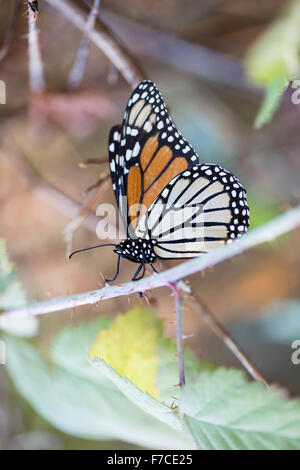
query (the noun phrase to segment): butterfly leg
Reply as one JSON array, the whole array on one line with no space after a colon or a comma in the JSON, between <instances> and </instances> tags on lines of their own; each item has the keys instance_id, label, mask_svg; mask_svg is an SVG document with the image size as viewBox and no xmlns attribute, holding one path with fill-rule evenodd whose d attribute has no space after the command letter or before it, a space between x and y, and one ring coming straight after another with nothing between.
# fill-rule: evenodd
<instances>
[{"instance_id":1,"label":"butterfly leg","mask_svg":"<svg viewBox=\"0 0 300 470\"><path fill-rule=\"evenodd\" d=\"M142 263L137 270L132 279L132 281L137 281L143 278L145 274L145 265L146 264ZM143 269L143 273L142 274L139 278L137 277L142 269Z\"/></svg>"},{"instance_id":2,"label":"butterfly leg","mask_svg":"<svg viewBox=\"0 0 300 470\"><path fill-rule=\"evenodd\" d=\"M141 264L134 276L132 280L133 281L137 281L143 278L145 274L145 264ZM137 276L142 268L143 268L143 272L141 276L138 279ZM139 292L140 299L144 297L144 293L143 292Z\"/></svg>"},{"instance_id":3,"label":"butterfly leg","mask_svg":"<svg viewBox=\"0 0 300 470\"><path fill-rule=\"evenodd\" d=\"M152 263L150 263L151 269L152 267L153 272L158 273L160 272L158 271L157 270Z\"/></svg>"},{"instance_id":4,"label":"butterfly leg","mask_svg":"<svg viewBox=\"0 0 300 470\"><path fill-rule=\"evenodd\" d=\"M115 276L114 275L113 279L105 279L106 282L113 282L117 277L119 273L120 259L120 254L118 257L117 268Z\"/></svg>"},{"instance_id":5,"label":"butterfly leg","mask_svg":"<svg viewBox=\"0 0 300 470\"><path fill-rule=\"evenodd\" d=\"M143 272L141 276L137 279L135 280L139 280L143 278L145 274L145 264L141 265L143 266Z\"/></svg>"}]
</instances>

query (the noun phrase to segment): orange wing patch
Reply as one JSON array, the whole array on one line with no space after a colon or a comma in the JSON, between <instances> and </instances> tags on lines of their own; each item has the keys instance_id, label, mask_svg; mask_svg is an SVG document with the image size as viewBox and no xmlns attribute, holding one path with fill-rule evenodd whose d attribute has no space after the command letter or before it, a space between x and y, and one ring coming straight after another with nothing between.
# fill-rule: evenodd
<instances>
[{"instance_id":1,"label":"orange wing patch","mask_svg":"<svg viewBox=\"0 0 300 470\"><path fill-rule=\"evenodd\" d=\"M157 153L149 165L144 173L144 192L146 192L167 166L172 157L172 150L167 146L163 146Z\"/></svg>"},{"instance_id":2,"label":"orange wing patch","mask_svg":"<svg viewBox=\"0 0 300 470\"><path fill-rule=\"evenodd\" d=\"M158 150L158 141L157 136L148 138L140 154L140 160L142 175L138 166L132 166L128 174L127 193L128 197L129 217L133 228L136 228L138 221L145 213L156 198L163 190L168 183L176 176L188 168L187 160L183 157L177 157L172 161L173 153L171 148L165 145Z\"/></svg>"},{"instance_id":3,"label":"orange wing patch","mask_svg":"<svg viewBox=\"0 0 300 470\"><path fill-rule=\"evenodd\" d=\"M140 170L138 166L133 166L130 170L128 175L127 192L128 201L129 215L131 222L137 217L138 210L142 189L142 184L141 174Z\"/></svg>"},{"instance_id":4,"label":"orange wing patch","mask_svg":"<svg viewBox=\"0 0 300 470\"><path fill-rule=\"evenodd\" d=\"M141 153L140 160L141 166L143 171L146 171L145 170L158 147L158 141L157 137L150 137L146 142L143 148Z\"/></svg>"},{"instance_id":5,"label":"orange wing patch","mask_svg":"<svg viewBox=\"0 0 300 470\"><path fill-rule=\"evenodd\" d=\"M171 180L180 173L187 169L188 165L184 157L178 157L174 159L164 172L162 172L168 162L172 156L171 150L168 147L169 153L164 152L165 156L169 155L169 159L166 158L165 162L161 169L161 172L156 172L155 170L155 175L161 174L157 180L153 184L154 178L148 187L145 183L145 174L144 177L144 184L146 188L142 201L142 206L143 204L145 213L145 208L148 209L153 202ZM167 147L163 147L162 150ZM154 160L156 160L156 156Z\"/></svg>"}]
</instances>

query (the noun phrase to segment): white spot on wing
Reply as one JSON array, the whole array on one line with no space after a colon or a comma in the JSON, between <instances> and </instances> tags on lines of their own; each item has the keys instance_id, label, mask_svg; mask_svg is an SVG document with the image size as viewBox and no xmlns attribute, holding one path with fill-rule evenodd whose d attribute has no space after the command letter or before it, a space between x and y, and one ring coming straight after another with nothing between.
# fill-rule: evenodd
<instances>
[{"instance_id":1,"label":"white spot on wing","mask_svg":"<svg viewBox=\"0 0 300 470\"><path fill-rule=\"evenodd\" d=\"M139 154L140 149L140 145L139 142L136 142L132 152L132 156L135 157Z\"/></svg>"}]
</instances>

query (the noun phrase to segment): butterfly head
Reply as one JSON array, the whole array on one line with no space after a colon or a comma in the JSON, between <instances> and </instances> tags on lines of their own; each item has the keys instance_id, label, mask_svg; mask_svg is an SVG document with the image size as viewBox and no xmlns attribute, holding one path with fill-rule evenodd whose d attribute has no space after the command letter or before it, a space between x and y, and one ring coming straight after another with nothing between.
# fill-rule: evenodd
<instances>
[{"instance_id":1,"label":"butterfly head","mask_svg":"<svg viewBox=\"0 0 300 470\"><path fill-rule=\"evenodd\" d=\"M142 238L134 239L128 238L119 243L113 251L124 258L136 263L145 264L152 263L155 259L155 254L153 248L153 244L151 240L140 239Z\"/></svg>"}]
</instances>

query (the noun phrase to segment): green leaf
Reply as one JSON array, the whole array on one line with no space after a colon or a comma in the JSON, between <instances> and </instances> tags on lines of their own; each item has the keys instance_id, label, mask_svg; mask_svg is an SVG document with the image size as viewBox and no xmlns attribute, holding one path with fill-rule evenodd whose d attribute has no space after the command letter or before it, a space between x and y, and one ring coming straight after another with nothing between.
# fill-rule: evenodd
<instances>
[{"instance_id":1,"label":"green leaf","mask_svg":"<svg viewBox=\"0 0 300 470\"><path fill-rule=\"evenodd\" d=\"M108 328L100 330L90 352L91 363L96 367L109 379L115 384L126 397L142 409L175 429L182 429L182 424L177 414L171 406L178 393L178 364L175 360L176 354L176 346L166 338L163 338L162 324L151 310L137 306L117 317ZM198 362L191 353L185 351L185 357L186 372L190 378L205 367ZM164 374L168 374L167 368L170 372L168 384L165 377L161 382L162 376L161 371L164 365ZM164 399L164 404L158 400L162 395ZM161 394L161 384L165 387Z\"/></svg>"},{"instance_id":2,"label":"green leaf","mask_svg":"<svg viewBox=\"0 0 300 470\"><path fill-rule=\"evenodd\" d=\"M282 13L265 31L254 43L249 51L246 60L246 71L249 78L255 83L259 85L263 85L265 89L265 97L255 120L255 128L259 129L265 124L270 121L280 102L281 96L290 81L300 77L300 64L299 60L300 48L300 32L299 28L300 16L300 0L293 0L289 4Z\"/></svg>"},{"instance_id":3,"label":"green leaf","mask_svg":"<svg viewBox=\"0 0 300 470\"><path fill-rule=\"evenodd\" d=\"M143 410L177 430L182 430L182 424L176 412L168 406L158 400L160 390L156 378L160 361L159 350L161 354L164 349L162 342L162 325L151 310L136 306L115 319L107 329L101 329L90 351L91 363L119 388L125 396ZM174 386L178 380L178 364L173 360L176 370L176 375L172 376L173 382L171 386L174 391ZM172 352L169 357L175 357L176 350L173 345L167 352Z\"/></svg>"},{"instance_id":4,"label":"green leaf","mask_svg":"<svg viewBox=\"0 0 300 470\"><path fill-rule=\"evenodd\" d=\"M7 347L7 369L18 390L39 414L63 432L83 438L102 440L116 439L125 441L149 448L168 449L188 449L194 447L191 439L186 432L178 431L165 424L137 406L122 393L117 386L100 371L93 368L88 361L88 347L97 335L100 323L110 323L111 319L100 319L91 324L74 326L61 333L55 342L53 358L55 364L49 364L35 349L25 342L16 338L5 336L5 340ZM73 361L69 358L74 354Z\"/></svg>"},{"instance_id":5,"label":"green leaf","mask_svg":"<svg viewBox=\"0 0 300 470\"><path fill-rule=\"evenodd\" d=\"M18 308L26 303L26 298L25 293L19 281L18 280L14 270L14 265L9 260L7 253L5 240L0 238L0 310L8 310ZM4 316L0 314L0 329L4 330L17 336L31 337L37 334L38 328L38 320L34 317L27 317L17 318L9 317L8 315Z\"/></svg>"},{"instance_id":6,"label":"green leaf","mask_svg":"<svg viewBox=\"0 0 300 470\"><path fill-rule=\"evenodd\" d=\"M107 365L105 361L98 358L95 358L91 363L102 372L108 379L112 381L127 398L140 408L176 430L182 430L182 423L176 412L169 407L155 399L150 395L142 391L132 382L125 376L121 377L113 368Z\"/></svg>"},{"instance_id":7,"label":"green leaf","mask_svg":"<svg viewBox=\"0 0 300 470\"><path fill-rule=\"evenodd\" d=\"M262 103L258 113L255 119L254 126L256 129L260 129L264 125L268 123L272 118L279 105L281 100L282 94L289 83L283 75L276 76L267 83L266 88L265 95Z\"/></svg>"},{"instance_id":8,"label":"green leaf","mask_svg":"<svg viewBox=\"0 0 300 470\"><path fill-rule=\"evenodd\" d=\"M92 380L107 387L109 383L107 379L115 384L127 398L152 415L173 427L179 428L181 424L171 407L179 393L178 382L178 363L176 359L176 345L168 338L163 337L161 322L156 319L151 311L139 307L129 311L129 313L120 315L122 322L117 319L102 317L93 322L67 327L55 337L52 349L52 357L57 364L73 373ZM146 369L151 360L151 354L159 358L158 365L155 377L151 376L150 389L152 388L152 379L154 381L158 395L159 401L144 393L132 382L126 377L123 381L121 376L106 364L102 365L100 360L97 368L91 367L88 358L88 352L91 345L99 335L107 342L109 338L115 340L111 343L115 353L121 356L118 362L122 367L123 374L127 367L122 356L125 350L127 355L133 353L140 371L137 377L147 373ZM186 376L192 380L201 371L213 367L205 363L200 363L189 349L185 349L184 354ZM141 356L137 355L141 344L140 338L144 341L151 339L151 335L144 336L143 329L148 326L156 329L157 344L155 350L145 348ZM132 333L128 333L130 325L136 315L139 321L134 330L138 339L132 351L126 338L121 341L117 332L119 327L119 333L132 339ZM100 335L103 328L104 336ZM150 354L150 358L146 354Z\"/></svg>"},{"instance_id":9,"label":"green leaf","mask_svg":"<svg viewBox=\"0 0 300 470\"><path fill-rule=\"evenodd\" d=\"M246 68L249 78L256 83L265 85L271 82L277 77L284 76L289 80L295 79L300 76L299 51L300 51L300 32L299 28L300 18L300 0L295 0L290 2L284 9L281 14L264 32L254 43L249 51L246 61Z\"/></svg>"},{"instance_id":10,"label":"green leaf","mask_svg":"<svg viewBox=\"0 0 300 470\"><path fill-rule=\"evenodd\" d=\"M66 327L56 335L53 341L51 349L51 358L57 365L67 370L71 373L79 376L85 379L89 379L102 385L108 380L90 365L89 356L89 351L92 343L95 341L100 329L109 327L113 321L113 318L107 317L101 317L93 321L86 323L82 323Z\"/></svg>"},{"instance_id":11,"label":"green leaf","mask_svg":"<svg viewBox=\"0 0 300 470\"><path fill-rule=\"evenodd\" d=\"M182 392L180 400L180 411L185 414L185 421L199 449L212 449L223 450L234 449L243 450L248 449L252 450L261 449L300 449L300 400L287 401L279 391L273 388L266 389L262 384L248 382L242 372L235 370L228 370L221 368L213 372L206 371L200 374L196 381L192 383L188 383Z\"/></svg>"}]
</instances>

